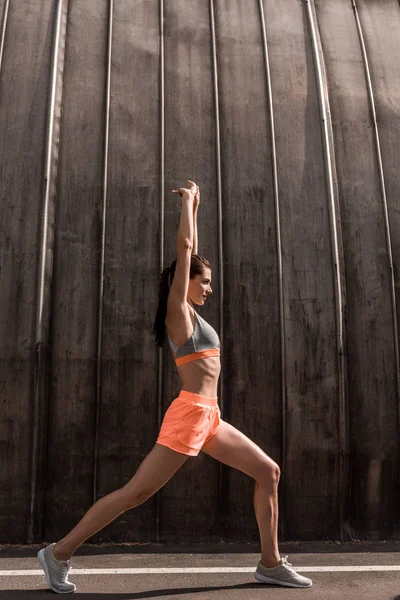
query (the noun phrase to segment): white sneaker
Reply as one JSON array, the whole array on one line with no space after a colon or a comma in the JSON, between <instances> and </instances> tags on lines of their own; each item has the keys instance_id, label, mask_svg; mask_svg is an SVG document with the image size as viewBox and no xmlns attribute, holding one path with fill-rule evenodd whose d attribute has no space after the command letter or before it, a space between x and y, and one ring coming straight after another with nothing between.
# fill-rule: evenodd
<instances>
[{"instance_id":1,"label":"white sneaker","mask_svg":"<svg viewBox=\"0 0 400 600\"><path fill-rule=\"evenodd\" d=\"M61 594L66 594L75 592L76 586L72 583L68 581L68 573L70 569L70 561L59 561L54 556L53 551L55 544L52 544L39 551L38 556L39 561L44 571L47 582L50 588L55 592Z\"/></svg>"},{"instance_id":2,"label":"white sneaker","mask_svg":"<svg viewBox=\"0 0 400 600\"><path fill-rule=\"evenodd\" d=\"M289 556L284 556L280 561L276 567L270 568L265 567L260 561L258 564L257 569L254 575L256 580L261 583L268 584L272 584L290 587L305 588L312 586L312 581L304 576L300 575L293 569L291 564L287 560Z\"/></svg>"}]
</instances>

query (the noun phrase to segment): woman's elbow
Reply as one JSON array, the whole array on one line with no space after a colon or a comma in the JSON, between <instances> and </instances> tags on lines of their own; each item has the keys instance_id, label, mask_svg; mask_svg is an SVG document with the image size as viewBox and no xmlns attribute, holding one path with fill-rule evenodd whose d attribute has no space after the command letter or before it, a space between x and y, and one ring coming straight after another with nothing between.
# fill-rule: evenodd
<instances>
[{"instance_id":1,"label":"woman's elbow","mask_svg":"<svg viewBox=\"0 0 400 600\"><path fill-rule=\"evenodd\" d=\"M193 249L193 241L188 237L184 237L182 238L177 240L177 247L178 251L180 249L191 253Z\"/></svg>"}]
</instances>

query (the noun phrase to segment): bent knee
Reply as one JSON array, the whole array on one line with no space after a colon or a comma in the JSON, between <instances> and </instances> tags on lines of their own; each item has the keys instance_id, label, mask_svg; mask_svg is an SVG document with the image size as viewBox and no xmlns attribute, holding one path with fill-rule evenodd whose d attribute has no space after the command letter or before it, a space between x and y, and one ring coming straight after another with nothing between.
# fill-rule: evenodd
<instances>
[{"instance_id":1,"label":"bent knee","mask_svg":"<svg viewBox=\"0 0 400 600\"><path fill-rule=\"evenodd\" d=\"M259 483L264 486L269 487L277 487L279 483L280 477L281 472L279 466L274 462L266 462L263 466L258 477L256 478Z\"/></svg>"}]
</instances>

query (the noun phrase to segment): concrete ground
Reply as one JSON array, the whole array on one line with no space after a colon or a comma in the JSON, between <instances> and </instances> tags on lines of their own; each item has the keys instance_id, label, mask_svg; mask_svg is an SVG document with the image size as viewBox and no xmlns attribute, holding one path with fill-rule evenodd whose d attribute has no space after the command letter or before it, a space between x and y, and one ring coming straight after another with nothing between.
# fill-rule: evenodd
<instances>
[{"instance_id":1,"label":"concrete ground","mask_svg":"<svg viewBox=\"0 0 400 600\"><path fill-rule=\"evenodd\" d=\"M150 599L177 600L286 600L290 599L303 600L400 600L400 543L383 543L374 545L322 543L318 544L297 544L281 544L281 555L289 554L289 561L305 575L313 579L313 587L305 590L260 585L253 578L253 572L259 558L258 550L255 546L237 547L231 545L195 547L115 546L83 546L73 559L72 568L78 572L69 576L78 587L73 599L126 600ZM36 558L38 547L22 547L0 546L0 600L48 600L55 595L48 589ZM203 572L193 571L200 568Z\"/></svg>"}]
</instances>

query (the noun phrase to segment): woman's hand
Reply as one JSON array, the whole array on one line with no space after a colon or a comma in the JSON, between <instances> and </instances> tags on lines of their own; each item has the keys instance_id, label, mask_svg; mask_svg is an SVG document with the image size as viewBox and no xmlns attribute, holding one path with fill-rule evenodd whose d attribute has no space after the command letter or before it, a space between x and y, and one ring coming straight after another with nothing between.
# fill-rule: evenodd
<instances>
[{"instance_id":1,"label":"woman's hand","mask_svg":"<svg viewBox=\"0 0 400 600\"><path fill-rule=\"evenodd\" d=\"M196 196L198 188L198 187L195 183L188 180L189 186L191 187L187 188L179 188L176 190L172 190L172 192L179 195L184 199L191 199L195 201Z\"/></svg>"},{"instance_id":2,"label":"woman's hand","mask_svg":"<svg viewBox=\"0 0 400 600\"><path fill-rule=\"evenodd\" d=\"M198 186L193 182L189 180L188 179L188 183L191 185L191 189L194 185L196 189L194 197L194 208L196 208L197 209L200 203L200 190Z\"/></svg>"}]
</instances>

